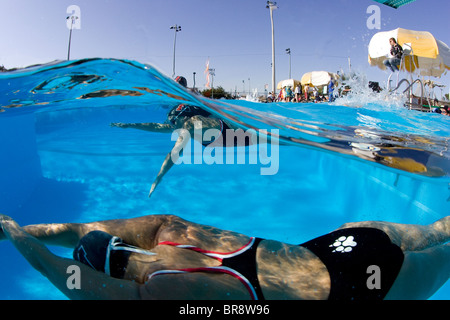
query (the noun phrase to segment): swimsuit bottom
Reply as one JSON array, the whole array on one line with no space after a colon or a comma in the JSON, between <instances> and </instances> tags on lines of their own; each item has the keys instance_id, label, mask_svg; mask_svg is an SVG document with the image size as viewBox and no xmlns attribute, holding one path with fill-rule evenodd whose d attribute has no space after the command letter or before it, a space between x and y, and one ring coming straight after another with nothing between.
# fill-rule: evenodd
<instances>
[{"instance_id":1,"label":"swimsuit bottom","mask_svg":"<svg viewBox=\"0 0 450 320\"><path fill-rule=\"evenodd\" d=\"M335 231L307 242L301 245L314 253L325 265L330 275L331 285L328 300L376 300L384 298L392 286L400 271L404 258L403 252L397 245L393 244L387 234L378 229L370 228L349 228Z\"/></svg>"}]
</instances>

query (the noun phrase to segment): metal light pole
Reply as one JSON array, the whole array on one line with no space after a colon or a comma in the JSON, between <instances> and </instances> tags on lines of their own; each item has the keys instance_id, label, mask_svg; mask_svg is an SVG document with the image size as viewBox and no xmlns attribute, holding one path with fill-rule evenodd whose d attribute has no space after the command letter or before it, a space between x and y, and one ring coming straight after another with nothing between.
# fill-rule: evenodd
<instances>
[{"instance_id":1,"label":"metal light pole","mask_svg":"<svg viewBox=\"0 0 450 320\"><path fill-rule=\"evenodd\" d=\"M292 79L291 74L291 52L289 47L287 50L286 48L286 52L289 56L289 79Z\"/></svg>"},{"instance_id":2,"label":"metal light pole","mask_svg":"<svg viewBox=\"0 0 450 320\"><path fill-rule=\"evenodd\" d=\"M173 74L172 76L174 79L175 75L175 59L176 43L176 39L177 33L181 31L181 26L175 25L173 26L171 26L170 29L174 29L175 31L174 43L173 60Z\"/></svg>"},{"instance_id":3,"label":"metal light pole","mask_svg":"<svg viewBox=\"0 0 450 320\"><path fill-rule=\"evenodd\" d=\"M195 92L196 80L196 72L193 72L193 89Z\"/></svg>"},{"instance_id":4,"label":"metal light pole","mask_svg":"<svg viewBox=\"0 0 450 320\"><path fill-rule=\"evenodd\" d=\"M273 10L277 9L276 2L268 1L267 2L266 8L270 9L270 14L272 33L272 92L276 93L275 92L275 47L274 30L273 11Z\"/></svg>"},{"instance_id":5,"label":"metal light pole","mask_svg":"<svg viewBox=\"0 0 450 320\"><path fill-rule=\"evenodd\" d=\"M213 91L214 85L213 85L214 83L215 69L211 68L207 70L209 71L209 73L212 77L211 93L211 99L213 99Z\"/></svg>"},{"instance_id":6,"label":"metal light pole","mask_svg":"<svg viewBox=\"0 0 450 320\"><path fill-rule=\"evenodd\" d=\"M70 57L71 41L73 27L75 20L79 19L79 17L75 15L70 15L72 16L67 16L66 19L67 20L71 19L70 26L69 40L68 49L68 53L67 60L70 60Z\"/></svg>"}]
</instances>

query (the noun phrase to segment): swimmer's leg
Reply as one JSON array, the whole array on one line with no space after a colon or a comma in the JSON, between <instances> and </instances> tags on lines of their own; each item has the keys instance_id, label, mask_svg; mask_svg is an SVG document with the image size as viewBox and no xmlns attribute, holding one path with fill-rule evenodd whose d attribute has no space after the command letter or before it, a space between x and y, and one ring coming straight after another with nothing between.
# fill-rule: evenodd
<instances>
[{"instance_id":1,"label":"swimmer's leg","mask_svg":"<svg viewBox=\"0 0 450 320\"><path fill-rule=\"evenodd\" d=\"M448 281L450 274L450 243L436 246L421 251L409 252L405 252L404 261L401 269L392 287L384 299L398 299L407 300L420 299L422 300L430 298L438 289Z\"/></svg>"},{"instance_id":2,"label":"swimmer's leg","mask_svg":"<svg viewBox=\"0 0 450 320\"><path fill-rule=\"evenodd\" d=\"M398 276L391 289L387 294L386 299L426 299L430 297L449 279L450 273L450 216L447 216L429 225L414 225L402 224L374 221L370 221L344 224L341 228L358 227L363 227L376 228L382 230L390 237L391 241L399 246L404 253L404 261Z\"/></svg>"},{"instance_id":3,"label":"swimmer's leg","mask_svg":"<svg viewBox=\"0 0 450 320\"><path fill-rule=\"evenodd\" d=\"M447 216L429 225L401 224L377 221L368 221L352 223L347 223L338 229L353 227L367 227L380 229L386 233L394 244L398 245L404 252L409 251L419 251L448 242L450 239L450 216Z\"/></svg>"}]
</instances>

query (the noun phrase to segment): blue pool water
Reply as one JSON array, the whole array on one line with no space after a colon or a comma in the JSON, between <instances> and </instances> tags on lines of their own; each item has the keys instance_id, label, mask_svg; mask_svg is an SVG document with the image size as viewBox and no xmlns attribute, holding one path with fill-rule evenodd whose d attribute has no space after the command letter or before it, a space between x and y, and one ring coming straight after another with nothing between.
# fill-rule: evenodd
<instances>
[{"instance_id":1,"label":"blue pool water","mask_svg":"<svg viewBox=\"0 0 450 320\"><path fill-rule=\"evenodd\" d=\"M49 64L0 75L0 169L0 212L12 216L20 225L56 222L86 222L104 219L127 218L150 214L176 214L186 219L248 234L293 243L300 243L330 231L349 221L380 220L393 222L428 224L450 213L450 155L448 148L450 133L449 117L407 110L399 104L365 94L361 96L347 97L333 104L264 104L245 101L208 100L183 89L152 67L135 62L105 59L92 59ZM269 147L278 162L278 172L272 175L261 175L261 168L269 166L261 162L237 164L183 164L173 167L149 200L147 194L164 158L174 144L170 135L110 127L110 122L164 122L168 109L181 102L198 105L244 128L279 130L279 153ZM66 299L63 295L25 261L9 242L0 243L1 256L0 273L0 299ZM431 299L450 299L450 286L448 282ZM248 159L257 150L241 147L234 151ZM50 247L55 253L70 257L70 250Z\"/></svg>"}]
</instances>

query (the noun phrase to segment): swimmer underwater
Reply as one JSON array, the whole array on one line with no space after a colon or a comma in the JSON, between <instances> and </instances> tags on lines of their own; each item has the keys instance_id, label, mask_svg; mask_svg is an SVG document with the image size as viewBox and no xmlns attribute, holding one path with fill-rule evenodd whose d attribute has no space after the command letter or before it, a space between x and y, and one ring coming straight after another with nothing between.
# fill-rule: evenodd
<instances>
[{"instance_id":1,"label":"swimmer underwater","mask_svg":"<svg viewBox=\"0 0 450 320\"><path fill-rule=\"evenodd\" d=\"M149 194L149 198L157 186L161 181L163 177L172 167L176 162L191 138L200 138L199 142L204 146L215 147L224 147L247 146L253 143L245 133L237 127L228 122L217 118L210 113L204 110L199 107L185 104L180 104L170 110L165 123L111 123L111 126L125 129L130 128L159 133L171 133L178 129L179 136L172 150L167 155L156 178L152 185ZM219 135L207 141L203 140L206 130L216 129ZM179 76L174 80L186 89L188 81L183 77ZM227 139L226 135L232 130L233 136ZM195 135L194 130L201 131L201 135Z\"/></svg>"},{"instance_id":2,"label":"swimmer underwater","mask_svg":"<svg viewBox=\"0 0 450 320\"><path fill-rule=\"evenodd\" d=\"M103 299L140 300L144 299L253 300L337 300L428 299L448 280L450 273L450 215L429 225L409 225L375 221L348 223L333 232L299 245L294 245L272 240L248 237L242 234L193 223L171 215L152 215L122 220L110 220L87 223L66 223L30 225L22 227L10 217L0 214L0 240L9 240L34 268L47 278L70 299ZM80 268L80 289L69 289L67 285L69 267L76 265ZM57 256L47 249L46 244L74 248L74 260ZM368 269L372 266L379 268L380 282L370 289Z\"/></svg>"}]
</instances>

